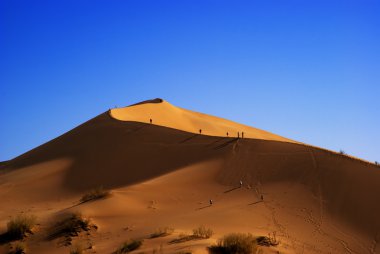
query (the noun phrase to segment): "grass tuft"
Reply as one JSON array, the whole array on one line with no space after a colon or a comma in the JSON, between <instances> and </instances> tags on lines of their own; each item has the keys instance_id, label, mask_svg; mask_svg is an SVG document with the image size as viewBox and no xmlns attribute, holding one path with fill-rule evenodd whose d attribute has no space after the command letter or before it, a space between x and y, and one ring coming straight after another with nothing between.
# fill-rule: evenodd
<instances>
[{"instance_id":1,"label":"grass tuft","mask_svg":"<svg viewBox=\"0 0 380 254\"><path fill-rule=\"evenodd\" d=\"M82 254L84 253L84 249L83 244L79 243L75 244L70 250L70 254Z\"/></svg>"},{"instance_id":2,"label":"grass tuft","mask_svg":"<svg viewBox=\"0 0 380 254\"><path fill-rule=\"evenodd\" d=\"M9 254L26 254L26 247L25 243L21 242L16 242L15 244L11 246L11 252L10 250Z\"/></svg>"},{"instance_id":3,"label":"grass tuft","mask_svg":"<svg viewBox=\"0 0 380 254\"><path fill-rule=\"evenodd\" d=\"M142 246L143 241L141 240L129 240L125 242L113 253L115 254L119 254L128 253L139 248L140 248L141 244Z\"/></svg>"},{"instance_id":4,"label":"grass tuft","mask_svg":"<svg viewBox=\"0 0 380 254\"><path fill-rule=\"evenodd\" d=\"M96 226L90 224L90 220L85 218L79 213L73 213L67 215L54 226L51 233L49 237L51 239L53 239L64 236L65 237L69 237L78 236L79 233L83 231L89 231L92 227L96 228Z\"/></svg>"},{"instance_id":5,"label":"grass tuft","mask_svg":"<svg viewBox=\"0 0 380 254\"><path fill-rule=\"evenodd\" d=\"M194 229L193 230L193 234L181 234L177 237L179 238L174 239L168 243L174 244L172 243L180 243L193 240L206 239L210 238L213 234L213 230L202 225Z\"/></svg>"},{"instance_id":6,"label":"grass tuft","mask_svg":"<svg viewBox=\"0 0 380 254\"><path fill-rule=\"evenodd\" d=\"M28 233L32 233L32 230L35 225L36 221L36 217L32 215L28 215L22 214L23 215L18 215L10 220L7 225L7 236L11 239L23 239L26 235Z\"/></svg>"},{"instance_id":7,"label":"grass tuft","mask_svg":"<svg viewBox=\"0 0 380 254\"><path fill-rule=\"evenodd\" d=\"M169 227L162 227L164 228L159 228L154 232L150 235L150 238L154 238L163 237L167 236L173 233L174 231L174 229Z\"/></svg>"},{"instance_id":8,"label":"grass tuft","mask_svg":"<svg viewBox=\"0 0 380 254\"><path fill-rule=\"evenodd\" d=\"M276 246L280 243L279 242L276 237L276 232L272 232L274 233L267 235L269 236L260 236L256 238L256 241L258 245L262 246L266 246L268 247L272 246Z\"/></svg>"},{"instance_id":9,"label":"grass tuft","mask_svg":"<svg viewBox=\"0 0 380 254\"><path fill-rule=\"evenodd\" d=\"M256 253L257 249L257 245L256 238L249 234L236 233L232 233L227 235L226 235L218 241L218 243L209 247L208 248L209 253L212 254L252 254Z\"/></svg>"},{"instance_id":10,"label":"grass tuft","mask_svg":"<svg viewBox=\"0 0 380 254\"><path fill-rule=\"evenodd\" d=\"M198 237L196 238L201 238L205 239L210 238L213 234L213 230L209 228L206 228L206 227L202 225L194 229L193 230L193 236Z\"/></svg>"},{"instance_id":11,"label":"grass tuft","mask_svg":"<svg viewBox=\"0 0 380 254\"><path fill-rule=\"evenodd\" d=\"M84 194L80 200L81 203L83 203L99 199L105 198L111 195L109 190L105 190L101 185L100 187L98 187L89 191L88 193Z\"/></svg>"}]
</instances>

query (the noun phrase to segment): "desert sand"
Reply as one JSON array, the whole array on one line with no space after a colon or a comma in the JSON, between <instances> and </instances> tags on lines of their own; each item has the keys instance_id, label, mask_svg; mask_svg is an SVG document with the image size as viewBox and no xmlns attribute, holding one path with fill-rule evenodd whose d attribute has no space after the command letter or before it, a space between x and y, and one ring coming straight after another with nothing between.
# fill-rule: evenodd
<instances>
[{"instance_id":1,"label":"desert sand","mask_svg":"<svg viewBox=\"0 0 380 254\"><path fill-rule=\"evenodd\" d=\"M31 214L37 216L37 224L32 233L24 239L28 253L70 253L70 248L77 243L92 247L83 253L113 253L126 239L144 239L142 247L132 253L208 253L206 248L228 233L250 233L256 236L264 236L275 233L279 242L278 246L260 247L258 253L346 253L369 254L380 253L380 167L372 163L324 149L304 144L258 129L216 117L179 108L161 99L155 99L130 106L107 111L64 134L24 154L0 164L0 235L6 232L8 221L17 214ZM65 246L60 238L49 239L49 230L63 213L79 212L98 228L71 238L71 245ZM202 224L215 232L210 238L170 243L182 234L191 234L192 230ZM109 197L84 203L79 202L83 194L100 185L112 192ZM149 239L150 234L161 227L169 227L175 230L168 236ZM8 253L11 242L0 239L0 253ZM209 205L210 198L214 204Z\"/></svg>"}]
</instances>

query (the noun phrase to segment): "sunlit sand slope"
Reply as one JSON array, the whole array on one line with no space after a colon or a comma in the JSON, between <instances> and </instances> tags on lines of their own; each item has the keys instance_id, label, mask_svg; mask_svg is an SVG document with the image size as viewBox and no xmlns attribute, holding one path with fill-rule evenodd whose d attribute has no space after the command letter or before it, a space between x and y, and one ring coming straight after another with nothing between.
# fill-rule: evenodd
<instances>
[{"instance_id":1,"label":"sunlit sand slope","mask_svg":"<svg viewBox=\"0 0 380 254\"><path fill-rule=\"evenodd\" d=\"M153 123L156 125L182 130L187 132L198 133L201 128L203 134L213 136L227 136L227 131L230 137L237 137L239 131L240 136L244 133L245 138L252 138L268 140L295 142L293 141L266 131L237 123L232 121L217 117L184 109L175 106L161 99L156 99L154 100L145 102L122 108L118 108L110 110L110 115L118 120L127 121L135 121L147 123L152 119Z\"/></svg>"}]
</instances>

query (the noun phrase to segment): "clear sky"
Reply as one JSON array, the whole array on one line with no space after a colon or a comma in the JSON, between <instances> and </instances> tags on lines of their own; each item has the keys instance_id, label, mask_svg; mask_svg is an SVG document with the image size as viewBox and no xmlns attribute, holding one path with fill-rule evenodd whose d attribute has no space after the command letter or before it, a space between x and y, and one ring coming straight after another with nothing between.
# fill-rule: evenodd
<instances>
[{"instance_id":1,"label":"clear sky","mask_svg":"<svg viewBox=\"0 0 380 254\"><path fill-rule=\"evenodd\" d=\"M368 0L314 0L287 1L255 0L250 1L194 0L153 1L135 0L102 0L63 0L46 1L0 0L0 160L8 160L50 140L114 106L124 106L146 99L160 97L178 106L226 118L269 131L289 138L334 150L342 149L349 154L373 161L380 160L380 1Z\"/></svg>"}]
</instances>

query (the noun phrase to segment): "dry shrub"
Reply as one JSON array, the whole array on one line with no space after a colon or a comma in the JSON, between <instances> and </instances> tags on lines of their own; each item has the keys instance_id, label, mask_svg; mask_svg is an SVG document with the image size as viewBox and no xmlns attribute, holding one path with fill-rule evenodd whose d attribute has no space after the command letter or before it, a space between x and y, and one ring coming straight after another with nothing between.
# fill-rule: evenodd
<instances>
[{"instance_id":1,"label":"dry shrub","mask_svg":"<svg viewBox=\"0 0 380 254\"><path fill-rule=\"evenodd\" d=\"M104 198L109 196L110 195L110 191L109 190L105 190L101 185L100 187L98 187L89 191L88 193L84 194L80 200L81 203L83 203L95 200Z\"/></svg>"},{"instance_id":2,"label":"dry shrub","mask_svg":"<svg viewBox=\"0 0 380 254\"><path fill-rule=\"evenodd\" d=\"M202 225L194 229L193 230L193 236L198 237L196 238L201 238L205 239L210 238L213 234L213 230L209 228L206 228L206 227Z\"/></svg>"},{"instance_id":3,"label":"dry shrub","mask_svg":"<svg viewBox=\"0 0 380 254\"><path fill-rule=\"evenodd\" d=\"M218 241L218 243L209 247L208 248L209 253L212 254L252 254L256 253L257 249L257 245L256 238L255 238L250 234L235 233L231 233L231 234L226 235Z\"/></svg>"},{"instance_id":4,"label":"dry shrub","mask_svg":"<svg viewBox=\"0 0 380 254\"><path fill-rule=\"evenodd\" d=\"M169 227L162 227L164 228L159 228L154 232L150 235L150 238L154 238L163 237L167 236L173 233L174 229Z\"/></svg>"},{"instance_id":5,"label":"dry shrub","mask_svg":"<svg viewBox=\"0 0 380 254\"><path fill-rule=\"evenodd\" d=\"M206 239L210 238L213 234L213 230L202 225L194 229L193 230L193 234L182 234L184 233L179 234L178 238L174 239L168 243L174 244L172 243L180 243L193 240Z\"/></svg>"},{"instance_id":6,"label":"dry shrub","mask_svg":"<svg viewBox=\"0 0 380 254\"><path fill-rule=\"evenodd\" d=\"M83 244L79 243L75 244L70 250L70 254L82 254L84 253L84 249Z\"/></svg>"},{"instance_id":7,"label":"dry shrub","mask_svg":"<svg viewBox=\"0 0 380 254\"><path fill-rule=\"evenodd\" d=\"M12 245L11 244L11 249L9 253L10 254L26 254L26 247L25 243L21 242L17 242Z\"/></svg>"},{"instance_id":8,"label":"dry shrub","mask_svg":"<svg viewBox=\"0 0 380 254\"><path fill-rule=\"evenodd\" d=\"M256 238L256 241L258 245L263 246L268 246L266 247L272 246L276 246L280 243L279 242L276 237L276 232L271 233L273 234L269 233L268 236L260 236Z\"/></svg>"},{"instance_id":9,"label":"dry shrub","mask_svg":"<svg viewBox=\"0 0 380 254\"><path fill-rule=\"evenodd\" d=\"M22 215L18 215L10 220L7 225L7 236L11 239L21 239L25 237L27 233L32 233L32 230L35 225L36 221L36 217L34 215L30 215L20 214Z\"/></svg>"},{"instance_id":10,"label":"dry shrub","mask_svg":"<svg viewBox=\"0 0 380 254\"><path fill-rule=\"evenodd\" d=\"M52 229L49 238L52 239L64 236L67 237L78 236L79 233L83 231L88 231L92 228L97 228L96 226L91 224L89 219L84 218L80 213L71 213L73 214L68 214L63 217Z\"/></svg>"},{"instance_id":11,"label":"dry shrub","mask_svg":"<svg viewBox=\"0 0 380 254\"><path fill-rule=\"evenodd\" d=\"M141 244L142 246L143 241L141 240L132 239L125 242L113 253L115 254L119 254L128 253L139 248L140 248Z\"/></svg>"}]
</instances>

